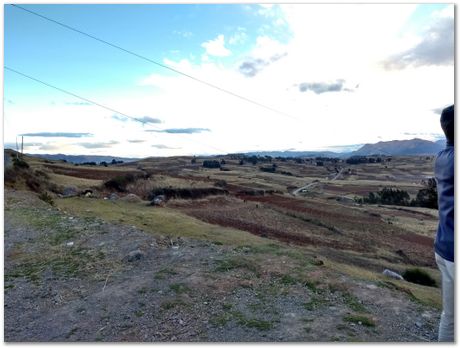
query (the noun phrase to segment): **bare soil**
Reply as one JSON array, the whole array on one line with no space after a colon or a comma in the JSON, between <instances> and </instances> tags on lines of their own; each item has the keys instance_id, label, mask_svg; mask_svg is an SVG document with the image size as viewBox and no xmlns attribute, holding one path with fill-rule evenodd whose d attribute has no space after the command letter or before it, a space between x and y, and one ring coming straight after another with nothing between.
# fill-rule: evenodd
<instances>
[{"instance_id":1,"label":"bare soil","mask_svg":"<svg viewBox=\"0 0 460 348\"><path fill-rule=\"evenodd\" d=\"M128 225L109 223L101 219L75 216L40 201L33 193L6 189L5 194L5 341L10 342L126 342L260 342L264 341L289 342L420 342L436 340L439 310L415 299L401 284L388 281L359 280L329 267L327 259L306 249L299 249L274 243L270 248L238 247L182 238L172 240ZM290 200L270 197L262 202L292 208ZM356 221L371 221L363 216L355 216ZM316 212L315 208L306 206L309 212Z\"/></svg>"}]
</instances>

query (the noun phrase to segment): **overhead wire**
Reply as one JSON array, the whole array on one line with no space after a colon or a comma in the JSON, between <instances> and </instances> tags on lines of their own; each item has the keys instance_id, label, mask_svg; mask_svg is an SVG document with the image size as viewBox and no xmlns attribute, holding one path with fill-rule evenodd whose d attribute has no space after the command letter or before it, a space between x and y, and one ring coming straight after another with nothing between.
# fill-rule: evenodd
<instances>
[{"instance_id":1,"label":"overhead wire","mask_svg":"<svg viewBox=\"0 0 460 348\"><path fill-rule=\"evenodd\" d=\"M29 75L4 65L4 69L12 72L44 85L50 88L56 89L61 92L72 96L79 99L110 111L128 118L140 123L145 124L149 124L159 132L165 131L156 126L152 121L144 120L131 116L123 112L121 112L113 108L100 103L90 99L81 96L62 88L56 86L42 80ZM205 144L199 141L187 138L187 140L200 144L218 151L224 153L225 151L208 144Z\"/></svg>"},{"instance_id":2,"label":"overhead wire","mask_svg":"<svg viewBox=\"0 0 460 348\"><path fill-rule=\"evenodd\" d=\"M147 57L100 38L83 31L51 18L16 4L10 4L11 6L24 11L60 26L64 28L75 32L109 46L156 65L160 67L164 68L191 79L195 81L240 99L257 106L278 114L294 119L299 120L298 118L287 113L274 108L226 89L214 84L164 64L158 62Z\"/></svg>"}]
</instances>

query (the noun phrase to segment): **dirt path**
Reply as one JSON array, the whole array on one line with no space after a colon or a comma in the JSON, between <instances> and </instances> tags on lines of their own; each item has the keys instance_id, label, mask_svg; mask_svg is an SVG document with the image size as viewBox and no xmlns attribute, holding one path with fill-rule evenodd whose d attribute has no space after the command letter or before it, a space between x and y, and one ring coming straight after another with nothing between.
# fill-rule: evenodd
<instances>
[{"instance_id":1,"label":"dirt path","mask_svg":"<svg viewBox=\"0 0 460 348\"><path fill-rule=\"evenodd\" d=\"M322 182L318 180L314 180L314 181L304 186L294 190L290 193L294 196L296 196L301 192L307 192L308 189L312 187L316 186ZM338 179L342 173L344 169L343 166L338 173L337 171L337 174L328 181L333 181Z\"/></svg>"},{"instance_id":2,"label":"dirt path","mask_svg":"<svg viewBox=\"0 0 460 348\"><path fill-rule=\"evenodd\" d=\"M385 282L357 280L317 262L316 255L277 244L262 248L257 246L235 247L182 238L171 240L128 225L108 223L100 219L74 216L46 204L30 193L6 190L5 196L5 341L10 342L71 342L78 341L137 342L172 341L227 342L272 341L313 342L348 341L385 342L422 342L436 340L439 311L409 298L407 293Z\"/></svg>"}]
</instances>

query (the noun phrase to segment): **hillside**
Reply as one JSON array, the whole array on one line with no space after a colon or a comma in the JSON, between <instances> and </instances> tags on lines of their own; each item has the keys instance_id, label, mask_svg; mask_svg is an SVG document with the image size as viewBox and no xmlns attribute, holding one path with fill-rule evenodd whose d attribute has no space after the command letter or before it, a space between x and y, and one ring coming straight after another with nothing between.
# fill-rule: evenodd
<instances>
[{"instance_id":1,"label":"hillside","mask_svg":"<svg viewBox=\"0 0 460 348\"><path fill-rule=\"evenodd\" d=\"M439 284L440 276L431 252L438 211L427 208L356 204L352 197L378 191L381 186L398 187L415 197L425 178L432 175L432 159L395 157L388 163L364 163L350 167L344 162L327 162L320 167L310 161L290 160L241 164L239 157L229 156L218 158L224 170L203 168L204 157L151 158L107 167L79 166L24 155L24 164L13 159L5 172L5 340L9 342L73 342L77 341L132 342L333 342L415 342L436 341L440 309L440 288L387 277L381 273L387 268L401 274L414 268L425 272ZM274 172L263 172L259 167L274 165ZM5 151L5 160L13 154Z\"/></svg>"},{"instance_id":2,"label":"hillside","mask_svg":"<svg viewBox=\"0 0 460 348\"><path fill-rule=\"evenodd\" d=\"M380 142L373 144L367 144L350 154L357 156L378 155L391 155L395 156L418 155L434 155L444 148L442 141L435 142L419 139L412 139L410 140L399 140Z\"/></svg>"},{"instance_id":3,"label":"hillside","mask_svg":"<svg viewBox=\"0 0 460 348\"><path fill-rule=\"evenodd\" d=\"M64 160L68 162L80 164L83 163L94 162L98 163L103 162L109 163L113 160L127 162L132 162L138 160L137 158L130 158L111 156L84 155L76 155L54 154L30 154L28 155L51 160Z\"/></svg>"}]
</instances>

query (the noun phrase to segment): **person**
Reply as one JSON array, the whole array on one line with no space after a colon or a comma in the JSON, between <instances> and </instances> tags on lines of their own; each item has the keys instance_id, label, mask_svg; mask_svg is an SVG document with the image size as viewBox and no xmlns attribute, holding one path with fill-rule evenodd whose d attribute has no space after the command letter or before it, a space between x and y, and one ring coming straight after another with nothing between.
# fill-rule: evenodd
<instances>
[{"instance_id":1,"label":"person","mask_svg":"<svg viewBox=\"0 0 460 348\"><path fill-rule=\"evenodd\" d=\"M446 138L446 147L436 155L435 166L435 178L437 183L439 218L439 223L435 241L435 258L442 277L442 304L443 308L439 328L438 341L443 342L454 342L454 284L455 280L454 257L454 104L442 110L440 122Z\"/></svg>"}]
</instances>

